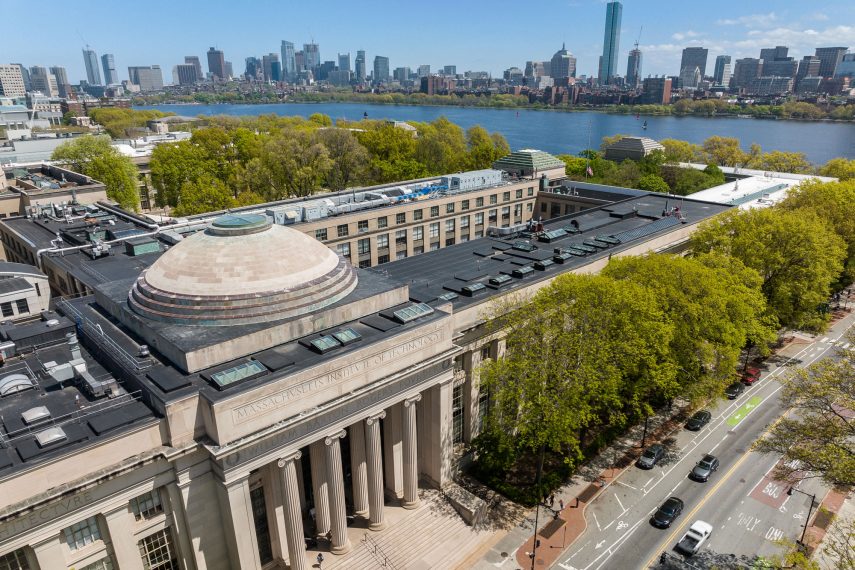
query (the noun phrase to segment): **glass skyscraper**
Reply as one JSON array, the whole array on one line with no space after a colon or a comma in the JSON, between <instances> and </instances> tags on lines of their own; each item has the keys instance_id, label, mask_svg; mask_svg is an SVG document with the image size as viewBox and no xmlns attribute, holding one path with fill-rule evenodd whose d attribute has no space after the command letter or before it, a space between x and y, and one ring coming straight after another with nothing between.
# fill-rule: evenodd
<instances>
[{"instance_id":1,"label":"glass skyscraper","mask_svg":"<svg viewBox=\"0 0 855 570\"><path fill-rule=\"evenodd\" d=\"M98 58L94 50L89 49L87 45L87 49L83 49L83 54L87 76L87 80L90 85L102 85L98 59Z\"/></svg>"},{"instance_id":2,"label":"glass skyscraper","mask_svg":"<svg viewBox=\"0 0 855 570\"><path fill-rule=\"evenodd\" d=\"M293 43L289 41L282 40L281 45L281 68L283 79L286 81L294 81L297 71L296 66L295 47Z\"/></svg>"},{"instance_id":3,"label":"glass skyscraper","mask_svg":"<svg viewBox=\"0 0 855 570\"><path fill-rule=\"evenodd\" d=\"M619 42L620 38L622 11L622 4L617 1L610 1L607 5L603 52L599 64L599 71L598 76L600 84L609 84L616 73L618 62Z\"/></svg>"}]
</instances>

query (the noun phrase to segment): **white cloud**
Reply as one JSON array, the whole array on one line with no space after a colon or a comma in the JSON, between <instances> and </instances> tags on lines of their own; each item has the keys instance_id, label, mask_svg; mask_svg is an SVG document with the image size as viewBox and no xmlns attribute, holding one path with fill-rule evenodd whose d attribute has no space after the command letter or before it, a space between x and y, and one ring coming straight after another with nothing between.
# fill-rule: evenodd
<instances>
[{"instance_id":1,"label":"white cloud","mask_svg":"<svg viewBox=\"0 0 855 570\"><path fill-rule=\"evenodd\" d=\"M816 12L809 17L810 20L817 21L827 21L830 19L828 15L824 13L820 12Z\"/></svg>"},{"instance_id":2,"label":"white cloud","mask_svg":"<svg viewBox=\"0 0 855 570\"><path fill-rule=\"evenodd\" d=\"M692 30L689 30L685 32L679 32L672 34L672 39L679 41L682 41L686 39L695 38L699 37L700 34Z\"/></svg>"},{"instance_id":3,"label":"white cloud","mask_svg":"<svg viewBox=\"0 0 855 570\"><path fill-rule=\"evenodd\" d=\"M721 19L716 22L716 24L729 26L738 25L749 27L769 27L775 25L778 19L777 15L773 12L766 14L759 14L747 15L729 19Z\"/></svg>"}]
</instances>

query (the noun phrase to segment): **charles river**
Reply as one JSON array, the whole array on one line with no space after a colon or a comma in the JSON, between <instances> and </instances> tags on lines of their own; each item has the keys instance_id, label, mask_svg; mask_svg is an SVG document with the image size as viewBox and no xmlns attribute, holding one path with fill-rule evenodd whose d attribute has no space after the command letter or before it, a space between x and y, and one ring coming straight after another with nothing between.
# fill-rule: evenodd
<instances>
[{"instance_id":1,"label":"charles river","mask_svg":"<svg viewBox=\"0 0 855 570\"><path fill-rule=\"evenodd\" d=\"M383 119L427 122L443 116L466 129L475 124L504 135L512 149L535 148L555 154L568 153L574 154L588 147L598 148L602 137L618 134L650 137L656 139L672 138L698 143L713 135L739 138L745 150L753 143L759 143L764 151L778 150L804 153L812 163L821 164L835 157L855 158L855 123L770 120L744 118L715 118L656 116L619 115L594 112L567 112L424 106L399 106L356 103L286 103L268 104L158 105L139 109L151 108L186 116L209 115L252 115L271 114L307 117L314 113L322 113L335 119L360 120L365 112L370 119ZM646 119L648 126L646 131L641 127Z\"/></svg>"}]
</instances>

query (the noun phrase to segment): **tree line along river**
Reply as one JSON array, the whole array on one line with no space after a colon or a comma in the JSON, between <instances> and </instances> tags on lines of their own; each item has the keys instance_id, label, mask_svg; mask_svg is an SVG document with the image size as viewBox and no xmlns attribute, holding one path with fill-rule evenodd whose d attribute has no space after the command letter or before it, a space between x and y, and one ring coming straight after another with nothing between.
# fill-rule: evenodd
<instances>
[{"instance_id":1,"label":"tree line along river","mask_svg":"<svg viewBox=\"0 0 855 570\"><path fill-rule=\"evenodd\" d=\"M556 154L575 154L586 148L599 146L602 137L618 134L649 137L655 139L673 138L699 144L714 135L738 138L746 151L752 143L760 144L764 151L775 150L804 153L809 161L819 165L835 157L855 158L855 123L849 122L770 120L742 118L718 118L622 115L593 112L565 112L521 109L517 110L430 106L399 106L356 103L281 103L277 104L218 104L206 105L186 104L145 106L138 109L154 109L186 116L209 115L255 116L265 114L306 117L319 112L335 119L359 120L367 113L368 118L427 122L443 116L465 129L477 125L504 135L512 149L533 148ZM646 120L647 130L642 127Z\"/></svg>"}]
</instances>

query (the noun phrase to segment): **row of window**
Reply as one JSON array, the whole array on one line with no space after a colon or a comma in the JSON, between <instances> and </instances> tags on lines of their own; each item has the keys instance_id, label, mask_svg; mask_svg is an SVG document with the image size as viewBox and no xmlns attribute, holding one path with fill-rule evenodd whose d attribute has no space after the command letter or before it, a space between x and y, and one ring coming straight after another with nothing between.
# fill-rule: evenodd
<instances>
[{"instance_id":1,"label":"row of window","mask_svg":"<svg viewBox=\"0 0 855 570\"><path fill-rule=\"evenodd\" d=\"M336 238L349 237L350 228L348 224L341 224L336 227ZM315 237L320 241L326 241L329 236L327 228L315 229ZM369 220L358 220L357 225L358 234L369 231ZM388 228L389 216L379 216L377 220L377 229ZM395 215L395 224L407 224L407 212L400 212ZM424 213L422 209L412 210L412 222L422 221ZM440 205L430 207L430 217L435 218L440 216ZM456 203L447 203L445 207L445 214L455 214ZM462 212L470 209L470 200L466 199L459 204ZM479 196L475 201L475 207L483 207L485 198ZM494 205L498 203L498 195L494 194L489 197L489 204ZM511 201L511 192L506 190L503 194L503 201ZM516 189L516 198L520 200L523 196L523 189ZM531 186L528 190L528 196L532 197L535 191ZM529 212L533 208L529 204Z\"/></svg>"},{"instance_id":2,"label":"row of window","mask_svg":"<svg viewBox=\"0 0 855 570\"><path fill-rule=\"evenodd\" d=\"M17 314L21 315L30 313L28 302L26 298L14 300L14 302L17 309ZM15 313L12 302L2 302L0 305L0 311L3 317L12 317Z\"/></svg>"},{"instance_id":3,"label":"row of window","mask_svg":"<svg viewBox=\"0 0 855 570\"><path fill-rule=\"evenodd\" d=\"M357 241L357 254L361 257L357 265L361 268L371 267L370 259L361 259L371 254L371 238L364 238ZM441 245L438 223L435 229L432 224L430 230L429 237L431 241L429 250L434 251L440 249ZM336 251L342 256L347 258L351 256L352 250L350 242L336 244ZM484 230L477 230L472 236L467 232L460 235L459 242L461 243L484 236ZM423 241L423 227L415 228L413 239L417 242ZM388 249L388 236L385 240L378 236L378 251ZM383 253L378 256L378 265L390 261L390 253ZM407 255L406 248L396 252L396 260L405 259ZM414 245L413 250L413 255L424 253L424 245ZM445 246L451 246L458 242L454 236L445 238ZM398 242L399 246L407 243L405 242Z\"/></svg>"}]
</instances>

